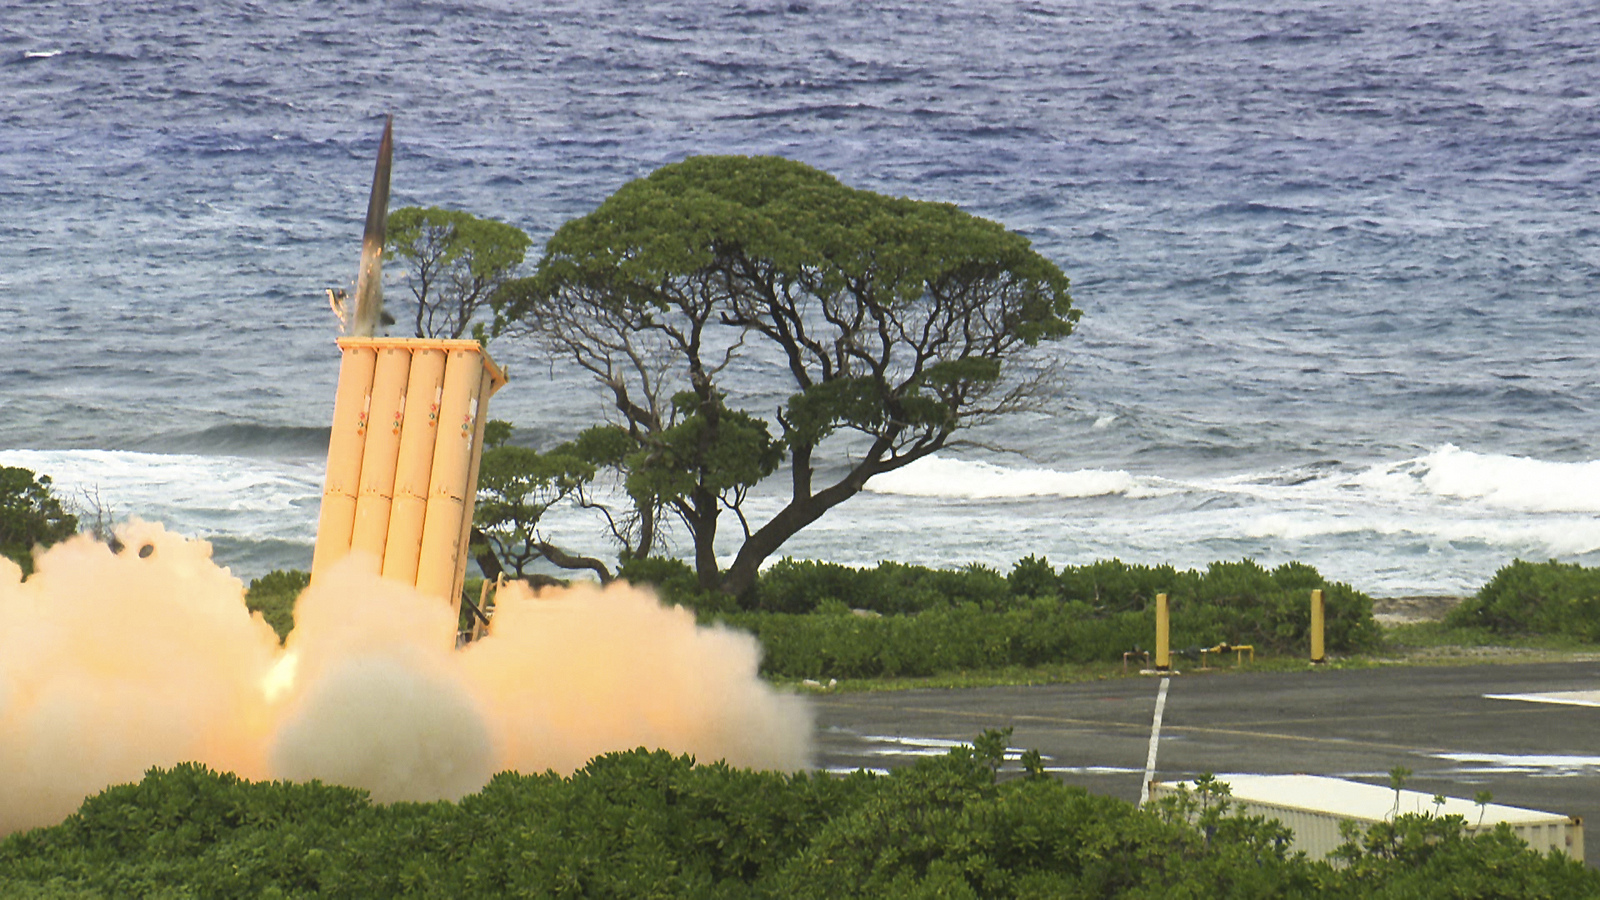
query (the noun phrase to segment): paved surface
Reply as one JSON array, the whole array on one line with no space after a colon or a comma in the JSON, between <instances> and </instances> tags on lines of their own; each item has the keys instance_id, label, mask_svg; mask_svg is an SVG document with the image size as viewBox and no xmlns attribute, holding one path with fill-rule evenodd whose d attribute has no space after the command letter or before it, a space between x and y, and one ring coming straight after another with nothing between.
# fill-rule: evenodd
<instances>
[{"instance_id":1,"label":"paved surface","mask_svg":"<svg viewBox=\"0 0 1600 900\"><path fill-rule=\"evenodd\" d=\"M1487 788L1496 803L1579 816L1600 824L1600 706L1492 698L1488 695L1600 691L1600 662L1279 673L1181 674L1171 679L1157 759L1157 779L1181 781L1201 772L1328 775L1388 785L1388 772L1398 765L1413 770L1407 788L1469 799ZM1127 678L1094 683L1052 686L823 695L817 698L819 765L829 769L888 768L913 762L919 754L942 754L952 742L967 742L987 728L1014 727L1013 748L1039 750L1058 777L1096 792L1137 800L1143 773L1159 679ZM1589 852L1590 866L1600 860L1600 852Z\"/></svg>"}]
</instances>

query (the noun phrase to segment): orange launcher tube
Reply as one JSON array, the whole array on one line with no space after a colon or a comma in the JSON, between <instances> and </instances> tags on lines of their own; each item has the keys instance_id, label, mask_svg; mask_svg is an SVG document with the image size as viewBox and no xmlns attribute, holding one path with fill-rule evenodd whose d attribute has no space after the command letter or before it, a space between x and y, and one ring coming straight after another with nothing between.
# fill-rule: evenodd
<instances>
[{"instance_id":1,"label":"orange launcher tube","mask_svg":"<svg viewBox=\"0 0 1600 900\"><path fill-rule=\"evenodd\" d=\"M373 574L380 574L384 554L407 396L406 392L412 357L410 349L403 346L384 346L378 350L372 386L367 436L362 456L360 484L350 545L351 551L360 551L371 563Z\"/></svg>"},{"instance_id":2,"label":"orange launcher tube","mask_svg":"<svg viewBox=\"0 0 1600 900\"><path fill-rule=\"evenodd\" d=\"M384 578L412 585L449 603L460 592L489 396L505 383L505 376L475 341L345 337L338 342L343 352L323 501L313 561L313 579L355 549L371 556Z\"/></svg>"},{"instance_id":3,"label":"orange launcher tube","mask_svg":"<svg viewBox=\"0 0 1600 900\"><path fill-rule=\"evenodd\" d=\"M486 365L483 371L479 394L480 400L475 418L474 445L475 451L471 455L467 486L467 496L474 502L480 469L484 436L488 418L487 413L488 398L494 393L496 372ZM457 555L451 597L460 598L462 594L470 547L470 535L473 517L474 503L469 501L462 517L458 541L459 551Z\"/></svg>"},{"instance_id":4,"label":"orange launcher tube","mask_svg":"<svg viewBox=\"0 0 1600 900\"><path fill-rule=\"evenodd\" d=\"M446 364L438 438L434 454L422 541L415 585L422 592L451 602L458 560L464 549L461 539L463 518L471 514L472 498L468 483L472 470L484 369L482 356L475 347L471 350L451 348Z\"/></svg>"},{"instance_id":5,"label":"orange launcher tube","mask_svg":"<svg viewBox=\"0 0 1600 900\"><path fill-rule=\"evenodd\" d=\"M346 346L341 344L342 356L330 437L328 461L312 565L312 577L342 559L348 552L353 531L362 460L367 430L371 387L376 363L376 350L369 346Z\"/></svg>"},{"instance_id":6,"label":"orange launcher tube","mask_svg":"<svg viewBox=\"0 0 1600 900\"><path fill-rule=\"evenodd\" d=\"M415 584L436 441L447 352L440 347L420 347L413 351L404 414L404 420L394 481L392 503L383 560L383 578Z\"/></svg>"}]
</instances>

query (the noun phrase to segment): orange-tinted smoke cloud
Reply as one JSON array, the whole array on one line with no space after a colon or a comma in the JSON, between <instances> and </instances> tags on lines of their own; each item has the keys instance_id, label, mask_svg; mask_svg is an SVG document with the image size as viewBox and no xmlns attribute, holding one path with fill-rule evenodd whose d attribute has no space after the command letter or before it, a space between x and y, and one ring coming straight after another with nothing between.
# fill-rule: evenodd
<instances>
[{"instance_id":1,"label":"orange-tinted smoke cloud","mask_svg":"<svg viewBox=\"0 0 1600 900\"><path fill-rule=\"evenodd\" d=\"M369 789L376 801L454 799L480 788L498 770L571 772L599 753L645 746L748 767L794 770L809 764L812 719L804 700L776 692L757 677L758 645L748 634L699 626L684 609L662 607L650 593L622 585L542 592L537 597L520 584L502 589L492 633L461 651L453 649L454 615L445 605L351 565L336 567L300 598L295 628L282 649L268 625L245 609L243 584L210 560L210 545L168 533L157 524L132 522L120 529L121 553L82 535L40 554L31 578L0 557L0 834L60 821L87 796L113 784L138 780L148 768L192 760L253 779L321 780Z\"/></svg>"}]
</instances>

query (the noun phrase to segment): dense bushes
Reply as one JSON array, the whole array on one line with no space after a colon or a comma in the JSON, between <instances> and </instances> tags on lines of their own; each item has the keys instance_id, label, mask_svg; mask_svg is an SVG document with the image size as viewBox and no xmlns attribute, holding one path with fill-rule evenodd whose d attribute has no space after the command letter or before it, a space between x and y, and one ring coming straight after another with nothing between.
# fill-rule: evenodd
<instances>
[{"instance_id":1,"label":"dense bushes","mask_svg":"<svg viewBox=\"0 0 1600 900\"><path fill-rule=\"evenodd\" d=\"M46 547L74 535L78 527L77 518L69 511L55 492L51 478L23 468L0 466L0 557L9 558L20 566L25 574L31 573L33 567L32 550L38 546Z\"/></svg>"},{"instance_id":2,"label":"dense bushes","mask_svg":"<svg viewBox=\"0 0 1600 900\"><path fill-rule=\"evenodd\" d=\"M931 609L914 615L860 616L843 609L813 614L739 613L718 617L729 625L755 633L764 648L763 671L771 675L802 678L845 678L915 676L1064 662L1119 659L1122 653L1140 643L1148 644L1154 631L1153 616L1132 612L1097 618L1085 604L1036 599L1028 607L991 613L975 605Z\"/></svg>"},{"instance_id":3,"label":"dense bushes","mask_svg":"<svg viewBox=\"0 0 1600 900\"><path fill-rule=\"evenodd\" d=\"M1564 634L1587 641L1600 641L1600 569L1556 562L1532 563L1518 560L1500 570L1476 595L1453 610L1446 620L1449 625L1486 628L1500 634L1521 633Z\"/></svg>"},{"instance_id":4,"label":"dense bushes","mask_svg":"<svg viewBox=\"0 0 1600 900\"><path fill-rule=\"evenodd\" d=\"M1286 854L1282 825L1169 801L1143 813L1122 801L1071 788L1041 774L1034 754L1023 778L996 780L1007 734L989 731L974 744L883 776L756 773L642 750L599 757L573 776L503 774L459 803L371 805L360 791L318 784L250 783L191 764L149 772L141 783L109 788L61 824L0 841L0 894L9 897L785 897L1182 897L1596 896L1600 877L1567 858L1534 855L1505 830L1469 837L1456 818L1411 823L1346 847L1344 869Z\"/></svg>"},{"instance_id":5,"label":"dense bushes","mask_svg":"<svg viewBox=\"0 0 1600 900\"><path fill-rule=\"evenodd\" d=\"M1009 608L1021 596L1010 590L1007 580L991 569L975 564L959 570L943 570L884 561L872 569L857 569L836 564L786 558L763 570L754 591L740 603L746 610L785 613L809 613L832 599L849 608L873 611L882 614L904 614L971 604L992 610Z\"/></svg>"},{"instance_id":6,"label":"dense bushes","mask_svg":"<svg viewBox=\"0 0 1600 900\"><path fill-rule=\"evenodd\" d=\"M1130 565L1115 560L1057 570L1044 559L1030 557L1017 563L1008 577L981 565L947 571L887 562L866 570L827 563L784 559L763 573L755 588L732 609L725 599L697 594L687 567L658 559L632 564L625 576L646 582L656 575L664 597L759 636L765 650L764 671L771 675L802 678L912 676L1017 666L1116 660L1140 644L1148 649L1154 638L1154 599L1160 592L1169 594L1173 648L1209 647L1219 643L1249 644L1263 651L1305 652L1308 647L1310 589L1325 590L1327 648L1334 653L1358 651L1375 645L1380 633L1371 616L1371 599L1343 584L1328 584L1313 567L1293 562L1268 571L1252 561L1214 563L1203 572Z\"/></svg>"},{"instance_id":7,"label":"dense bushes","mask_svg":"<svg viewBox=\"0 0 1600 900\"><path fill-rule=\"evenodd\" d=\"M310 579L308 573L296 570L276 570L268 574L252 580L246 592L246 606L253 612L260 612L267 623L272 626L281 642L293 628L293 606L301 592L308 586Z\"/></svg>"},{"instance_id":8,"label":"dense bushes","mask_svg":"<svg viewBox=\"0 0 1600 900\"><path fill-rule=\"evenodd\" d=\"M764 648L763 672L777 677L834 678L917 676L1022 666L1119 660L1124 652L1154 642L1154 596L1167 592L1171 605L1171 644L1176 651L1225 643L1249 644L1264 652L1304 653L1308 646L1310 589L1325 590L1327 650L1342 654L1374 646L1380 634L1371 616L1371 599L1343 584L1328 584L1312 567L1292 562L1269 571L1251 561L1214 563L1203 572L1130 565L1115 560L1057 570L1044 559L1030 557L1017 563L1008 577L979 565L948 571L885 561L870 570L788 558L765 570L753 591L740 599L699 591L693 570L679 560L652 558L629 561L620 571L623 579L655 586L665 600L695 608L705 621L717 620L757 635ZM308 581L303 572L274 572L252 582L246 601L284 636L290 627L292 602Z\"/></svg>"}]
</instances>

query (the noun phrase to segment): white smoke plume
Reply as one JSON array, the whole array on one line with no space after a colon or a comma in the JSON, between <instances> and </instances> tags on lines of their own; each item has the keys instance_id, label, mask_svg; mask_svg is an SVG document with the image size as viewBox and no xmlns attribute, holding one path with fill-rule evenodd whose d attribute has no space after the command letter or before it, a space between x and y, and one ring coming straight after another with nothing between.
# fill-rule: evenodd
<instances>
[{"instance_id":1,"label":"white smoke plume","mask_svg":"<svg viewBox=\"0 0 1600 900\"><path fill-rule=\"evenodd\" d=\"M105 786L138 780L148 768L193 760L252 779L320 780L368 789L378 802L459 798L478 789L498 770L571 772L599 753L645 746L746 767L795 770L809 765L812 719L804 700L774 691L756 676L760 648L749 634L697 626L687 610L663 607L651 593L620 584L533 593L518 583L502 590L491 634L462 650L453 649L454 612L440 602L363 572L359 559L333 569L298 600L293 633L281 649L270 627L246 609L243 584L210 559L210 546L135 520L119 529L120 553L82 534L39 555L32 577L0 558L0 834L57 822Z\"/></svg>"}]
</instances>

